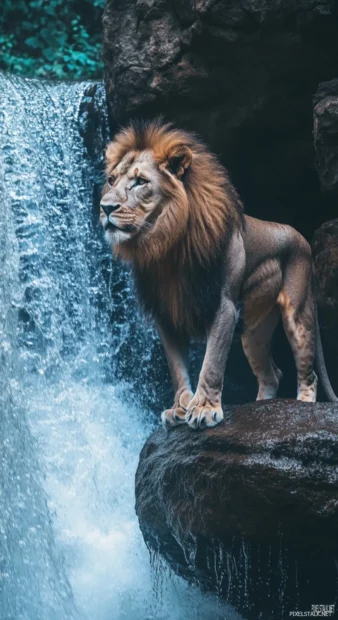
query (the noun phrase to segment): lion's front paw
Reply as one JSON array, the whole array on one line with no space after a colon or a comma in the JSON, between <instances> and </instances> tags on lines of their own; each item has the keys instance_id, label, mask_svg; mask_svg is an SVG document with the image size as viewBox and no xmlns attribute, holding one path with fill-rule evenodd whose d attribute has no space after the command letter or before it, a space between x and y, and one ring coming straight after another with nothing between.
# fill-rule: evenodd
<instances>
[{"instance_id":1,"label":"lion's front paw","mask_svg":"<svg viewBox=\"0 0 338 620\"><path fill-rule=\"evenodd\" d=\"M186 417L186 410L177 406L176 408L168 409L162 412L161 417L163 427L168 430L173 427L186 422L185 415Z\"/></svg>"},{"instance_id":2,"label":"lion's front paw","mask_svg":"<svg viewBox=\"0 0 338 620\"><path fill-rule=\"evenodd\" d=\"M186 422L186 416L188 403L191 401L192 396L192 392L186 389L182 392L176 395L175 400L173 407L162 412L161 417L162 423L165 429L169 429L178 425Z\"/></svg>"},{"instance_id":3,"label":"lion's front paw","mask_svg":"<svg viewBox=\"0 0 338 620\"><path fill-rule=\"evenodd\" d=\"M191 428L195 429L215 426L224 419L222 408L219 404L214 404L203 398L202 400L195 396L189 404L187 413L186 414L186 421Z\"/></svg>"}]
</instances>

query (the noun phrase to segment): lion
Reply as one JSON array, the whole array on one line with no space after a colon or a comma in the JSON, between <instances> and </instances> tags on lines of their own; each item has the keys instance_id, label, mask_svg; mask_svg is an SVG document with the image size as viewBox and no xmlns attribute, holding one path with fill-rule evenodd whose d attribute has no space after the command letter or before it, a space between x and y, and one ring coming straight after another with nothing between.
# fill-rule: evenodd
<instances>
[{"instance_id":1,"label":"lion","mask_svg":"<svg viewBox=\"0 0 338 620\"><path fill-rule=\"evenodd\" d=\"M217 159L195 135L159 121L134 123L119 132L106 150L107 178L100 205L100 217L106 238L116 255L131 263L139 297L146 312L153 317L163 346L170 371L175 395L173 406L162 413L162 423L167 429L186 422L193 429L216 426L223 418L221 398L226 363L236 324L238 303L242 305L243 319L242 346L258 383L257 400L276 398L282 373L271 357L271 340L280 316L295 359L298 381L297 400L315 403L317 391L317 378L314 368L316 341L318 345L318 365L323 385L330 400L337 400L329 382L323 358L314 297L314 273L310 247L302 235L290 226L259 220L244 214L242 203L226 171ZM192 338L206 339L206 349L196 391L192 393L188 365L189 344Z\"/></svg>"}]
</instances>

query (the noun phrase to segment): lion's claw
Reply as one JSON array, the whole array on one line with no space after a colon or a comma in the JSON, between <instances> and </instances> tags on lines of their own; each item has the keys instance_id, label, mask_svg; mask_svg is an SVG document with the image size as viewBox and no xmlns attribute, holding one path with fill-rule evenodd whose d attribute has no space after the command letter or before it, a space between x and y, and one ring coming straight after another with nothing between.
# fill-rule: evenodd
<instances>
[{"instance_id":1,"label":"lion's claw","mask_svg":"<svg viewBox=\"0 0 338 620\"><path fill-rule=\"evenodd\" d=\"M184 389L181 393L176 395L175 402L171 409L168 409L162 412L161 417L162 423L165 429L168 430L178 425L186 423L186 419L187 407L193 396L192 392L188 389Z\"/></svg>"},{"instance_id":2,"label":"lion's claw","mask_svg":"<svg viewBox=\"0 0 338 620\"><path fill-rule=\"evenodd\" d=\"M201 406L193 405L193 400L190 407L188 405L188 410L186 416L186 421L189 426L194 429L208 427L212 427L218 424L222 421L224 417L223 412L221 406L217 406L206 403Z\"/></svg>"},{"instance_id":3,"label":"lion's claw","mask_svg":"<svg viewBox=\"0 0 338 620\"><path fill-rule=\"evenodd\" d=\"M162 412L161 417L163 427L167 430L171 429L176 426L182 424L186 422L185 416L186 414L186 410L179 407L177 408L169 409Z\"/></svg>"}]
</instances>

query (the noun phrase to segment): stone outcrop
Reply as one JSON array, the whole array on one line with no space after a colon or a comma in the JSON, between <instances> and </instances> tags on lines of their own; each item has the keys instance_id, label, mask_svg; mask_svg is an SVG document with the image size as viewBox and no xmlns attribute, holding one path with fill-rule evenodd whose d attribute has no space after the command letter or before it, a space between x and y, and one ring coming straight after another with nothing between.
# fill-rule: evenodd
<instances>
[{"instance_id":1,"label":"stone outcrop","mask_svg":"<svg viewBox=\"0 0 338 620\"><path fill-rule=\"evenodd\" d=\"M316 160L317 168L323 190L333 195L336 200L338 196L338 143L337 139L338 131L338 79L334 79L320 84L314 98L314 139L316 154Z\"/></svg>"},{"instance_id":2,"label":"stone outcrop","mask_svg":"<svg viewBox=\"0 0 338 620\"><path fill-rule=\"evenodd\" d=\"M317 299L322 338L324 347L324 351L329 373L334 389L338 392L338 369L337 365L338 355L338 219L324 223L316 232L314 236L312 246L315 265Z\"/></svg>"},{"instance_id":3,"label":"stone outcrop","mask_svg":"<svg viewBox=\"0 0 338 620\"><path fill-rule=\"evenodd\" d=\"M184 426L168 433L161 429L154 432L147 441L141 453L136 479L136 509L142 531L147 544L164 555L176 572L206 588L214 589L247 618L289 618L289 611L310 609L313 603L334 603L337 592L335 559L338 555L338 406L328 404L311 404L280 400L229 407L224 423L212 429L196 433Z\"/></svg>"},{"instance_id":4,"label":"stone outcrop","mask_svg":"<svg viewBox=\"0 0 338 620\"><path fill-rule=\"evenodd\" d=\"M265 110L281 124L287 120L277 114L286 106L294 112L303 97L314 92L325 67L335 69L334 59L329 58L333 47L336 21L336 3L332 0L313 1L299 0L291 3L286 0L244 0L240 5L237 1L181 0L107 0L104 16L104 53L109 101L115 118L120 122L133 115L169 112L176 115L194 115L204 117L203 125L217 140L217 134L242 125L245 120L257 117ZM311 50L311 41L316 41L316 46ZM305 80L312 82L305 88Z\"/></svg>"}]
</instances>

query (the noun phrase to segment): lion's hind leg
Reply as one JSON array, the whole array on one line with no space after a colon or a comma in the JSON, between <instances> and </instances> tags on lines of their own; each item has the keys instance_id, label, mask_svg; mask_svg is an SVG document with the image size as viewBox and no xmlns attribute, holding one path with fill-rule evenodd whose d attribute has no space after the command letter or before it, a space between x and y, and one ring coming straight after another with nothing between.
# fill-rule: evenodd
<instances>
[{"instance_id":1,"label":"lion's hind leg","mask_svg":"<svg viewBox=\"0 0 338 620\"><path fill-rule=\"evenodd\" d=\"M292 299L288 292L284 290L280 295L278 300L281 308L283 323L285 331L292 349L297 369L298 384L297 395L297 399L306 402L315 402L317 395L317 385L318 381L317 376L313 369L315 356L315 334L314 311L312 295L308 294L299 307Z\"/></svg>"},{"instance_id":2,"label":"lion's hind leg","mask_svg":"<svg viewBox=\"0 0 338 620\"><path fill-rule=\"evenodd\" d=\"M264 400L276 397L282 373L273 360L271 354L271 340L280 316L280 310L276 305L264 320L253 330L246 330L242 336L242 343L244 352L248 360L253 372L257 379L259 388L258 391L257 400Z\"/></svg>"},{"instance_id":3,"label":"lion's hind leg","mask_svg":"<svg viewBox=\"0 0 338 620\"><path fill-rule=\"evenodd\" d=\"M276 397L280 381L282 377L282 373L273 360L271 354L271 340L280 316L280 310L276 305L264 320L253 330L246 330L242 336L242 343L244 352L248 360L253 372L257 379L258 383L258 388L257 400L264 400Z\"/></svg>"},{"instance_id":4,"label":"lion's hind leg","mask_svg":"<svg viewBox=\"0 0 338 620\"><path fill-rule=\"evenodd\" d=\"M299 235L297 239L297 244L286 268L283 286L278 298L277 302L281 310L283 325L293 353L297 369L298 382L297 399L309 402L315 402L317 394L317 377L313 369L315 357L316 338L312 264L311 251L306 241Z\"/></svg>"}]
</instances>

